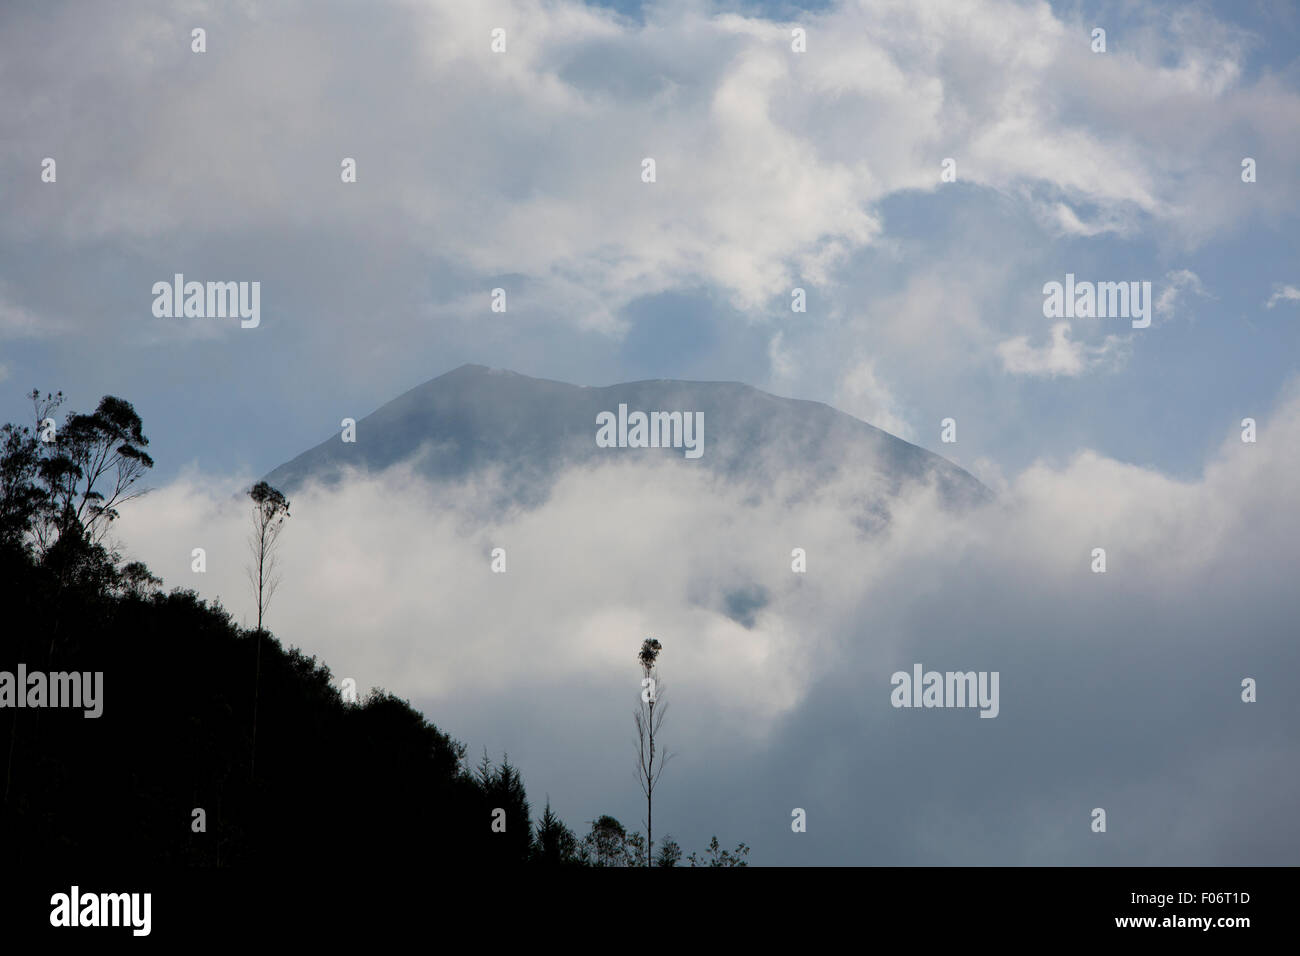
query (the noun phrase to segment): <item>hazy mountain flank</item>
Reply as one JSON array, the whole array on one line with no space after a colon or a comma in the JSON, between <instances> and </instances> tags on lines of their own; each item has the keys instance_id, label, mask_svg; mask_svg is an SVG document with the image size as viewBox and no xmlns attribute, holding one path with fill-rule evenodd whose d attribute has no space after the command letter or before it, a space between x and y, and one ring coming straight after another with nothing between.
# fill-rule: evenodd
<instances>
[{"instance_id":1,"label":"hazy mountain flank","mask_svg":"<svg viewBox=\"0 0 1300 956\"><path fill-rule=\"evenodd\" d=\"M741 383L650 380L600 387L583 387L466 364L406 392L356 423L356 442L345 442L338 433L268 473L265 480L288 493L311 480L336 483L348 466L374 472L411 459L420 473L434 480L466 480L486 469L500 469L512 497L524 505L541 502L557 475L566 468L604 463L616 456L647 456L646 461L674 460L677 467L706 469L728 483L766 487L777 474L809 490L850 473L861 473L864 498L877 502L917 483L934 482L945 505L960 506L986 500L991 493L972 476L949 461L824 404L778 397ZM647 428L637 429L637 414L664 413L651 421L649 442L675 447L644 447Z\"/></svg>"}]
</instances>

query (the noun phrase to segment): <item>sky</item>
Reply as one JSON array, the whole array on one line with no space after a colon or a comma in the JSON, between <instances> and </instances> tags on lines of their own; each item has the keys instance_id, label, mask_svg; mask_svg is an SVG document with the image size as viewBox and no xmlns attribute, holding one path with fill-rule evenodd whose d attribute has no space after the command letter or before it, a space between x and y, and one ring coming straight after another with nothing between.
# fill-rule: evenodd
<instances>
[{"instance_id":1,"label":"sky","mask_svg":"<svg viewBox=\"0 0 1300 956\"><path fill-rule=\"evenodd\" d=\"M589 386L652 378L741 381L783 396L823 401L961 464L1001 495L995 510L960 520L935 517L923 498L898 504L916 533L865 560L825 500L792 515L768 500L761 517L784 553L806 527L837 557L815 585L773 603L753 629L718 614L710 596L745 580L785 595L790 569L746 563L767 537L663 570L674 541L657 523L724 529L739 503L726 490L679 488L689 507L657 491L678 478L573 474L547 507L467 531L453 501L436 500L409 474L360 480L343 499L319 488L302 498L285 559L301 573L279 596L283 638L410 697L461 739L518 757L568 820L590 819L636 783L583 769L592 748L621 746L614 729L583 730L621 700L608 683L622 659L602 635L651 629L697 634L676 681L682 730L707 726L677 764L687 784L664 806L700 844L713 820L732 819L767 862L841 862L847 833L853 862L1296 862L1297 849L1294 705L1248 718L1234 688L1251 669L1292 667L1297 556L1300 143L1300 13L1292 3L751 2L436 2L5 5L0 23L0 418L25 421L30 389L63 390L79 411L111 393L133 402L151 439L153 500L120 523L124 549L245 615L236 555L244 534L227 502L240 487L418 384L468 362ZM1004 668L1003 715L945 736L852 683L965 647L982 670ZM155 316L153 286L173 277L261 283L261 322ZM1045 317L1043 285L1066 278L1151 282L1152 320ZM1136 821L1107 846L1057 824L1091 779ZM474 549L495 535L525 543L537 573L507 595L483 593ZM497 668L550 600L555 657ZM1110 533L1123 560L1103 578L1057 548L1088 549ZM814 802L840 827L787 838L789 808ZM428 520L403 548L384 549L410 522L372 519L390 499ZM199 537L226 556L195 586L187 555ZM573 563L543 569L544 542L564 542ZM388 594L380 620L362 618L360 593ZM1174 730L1191 722L1203 732L1210 762ZM860 791L872 780L883 819L863 815ZM622 507L632 514L617 541L600 529ZM1207 674L1225 684L1223 701L1201 705ZM1019 661L1033 696L1007 694ZM995 751L962 738L998 726ZM795 761L808 794L781 791ZM1270 774L1269 794L1232 788ZM1257 443L1239 440L1246 417L1259 422ZM674 596L656 616L646 588ZM492 289L506 290L507 311L491 311ZM356 183L341 181L343 159L356 160ZM429 645L456 653L422 666ZM939 440L949 416L958 441Z\"/></svg>"}]
</instances>

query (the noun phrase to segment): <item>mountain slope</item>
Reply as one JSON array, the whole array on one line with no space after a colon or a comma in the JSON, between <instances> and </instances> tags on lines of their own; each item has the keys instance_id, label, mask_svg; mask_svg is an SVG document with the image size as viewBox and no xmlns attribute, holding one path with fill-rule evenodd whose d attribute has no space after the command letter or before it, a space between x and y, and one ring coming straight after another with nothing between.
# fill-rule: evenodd
<instances>
[{"instance_id":1,"label":"mountain slope","mask_svg":"<svg viewBox=\"0 0 1300 956\"><path fill-rule=\"evenodd\" d=\"M934 480L944 504L960 506L986 500L991 494L975 478L947 460L819 402L780 398L740 383L651 380L601 387L578 386L467 364L408 391L359 421L355 444L333 436L273 470L265 480L289 492L312 480L334 483L348 466L373 471L415 458L418 470L431 479L464 480L487 468L500 467L510 496L523 505L540 503L558 473L567 467L601 463L616 455L674 459L682 467L708 469L731 483L766 485L778 472L811 490L851 468L861 471L872 500L895 494L912 484ZM620 403L629 411L703 412L703 443L700 458L686 458L683 448L607 448L596 445L598 413L618 413Z\"/></svg>"}]
</instances>

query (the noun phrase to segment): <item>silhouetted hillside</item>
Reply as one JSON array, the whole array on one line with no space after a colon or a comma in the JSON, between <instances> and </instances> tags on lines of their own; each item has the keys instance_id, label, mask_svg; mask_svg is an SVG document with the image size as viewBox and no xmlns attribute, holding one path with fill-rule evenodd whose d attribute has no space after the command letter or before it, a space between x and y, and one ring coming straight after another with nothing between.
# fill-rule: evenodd
<instances>
[{"instance_id":1,"label":"silhouetted hillside","mask_svg":"<svg viewBox=\"0 0 1300 956\"><path fill-rule=\"evenodd\" d=\"M92 864L308 868L353 865L386 868L423 860L434 865L580 864L628 865L636 862L635 838L607 816L581 841L546 806L535 832L523 780L507 762L468 767L465 748L396 696L376 691L360 702L345 702L327 667L263 631L251 630L238 627L224 609L180 588L167 593L140 563L126 564L104 545L106 530L152 464L139 418L128 402L107 397L92 415L74 415L46 442L37 428L8 425L0 430L0 751L4 756L0 835L10 861L76 869ZM81 707L49 707L57 674L103 674ZM61 397L33 395L38 424L60 403ZM504 810L505 832L491 826L497 809ZM20 668L32 681L19 687ZM148 507L147 496L129 507Z\"/></svg>"}]
</instances>

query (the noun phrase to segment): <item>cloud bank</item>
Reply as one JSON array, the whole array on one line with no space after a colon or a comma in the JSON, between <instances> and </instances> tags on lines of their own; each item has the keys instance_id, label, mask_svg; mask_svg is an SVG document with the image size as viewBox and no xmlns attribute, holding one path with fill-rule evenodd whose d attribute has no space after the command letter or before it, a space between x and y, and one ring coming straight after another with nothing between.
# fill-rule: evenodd
<instances>
[{"instance_id":1,"label":"cloud bank","mask_svg":"<svg viewBox=\"0 0 1300 956\"><path fill-rule=\"evenodd\" d=\"M661 676L672 708L662 739L677 755L666 775L655 821L686 845L744 840L758 863L1296 864L1300 845L1293 809L1300 795L1300 705L1284 679L1297 668L1295 571L1300 560L1300 389L1293 382L1249 445L1231 430L1196 480L1183 481L1086 451L1061 465L1036 464L1007 483L994 503L962 515L943 511L926 489L894 501L889 522L872 533L845 519L840 503L854 483L802 497L777 483L766 493L730 487L670 461L651 467L628 461L565 473L544 505L484 518L491 483L432 486L400 467L295 495L283 546L285 580L268 618L279 638L324 658L336 675L407 696L445 731L519 763L537 804L546 796L572 826L608 811L631 825L641 820L633 768L631 715L640 690L635 651L648 634L662 640ZM117 529L127 555L143 559L172 586L195 587L247 618L250 606L243 574L247 513L237 494L245 479L218 480L192 472L129 508ZM964 710L898 710L890 706L890 675L918 663L935 670L999 671L1000 715L991 721ZM189 571L193 547L207 548L207 574ZM808 833L789 832L794 807L808 810ZM1259 702L1242 703L1241 680L1258 680ZM1106 834L1088 829L1095 806L1108 811ZM793 548L807 551L807 574L791 572ZM505 548L507 573L491 573L490 555ZM1090 570L1097 547L1106 549L1107 573Z\"/></svg>"}]
</instances>

